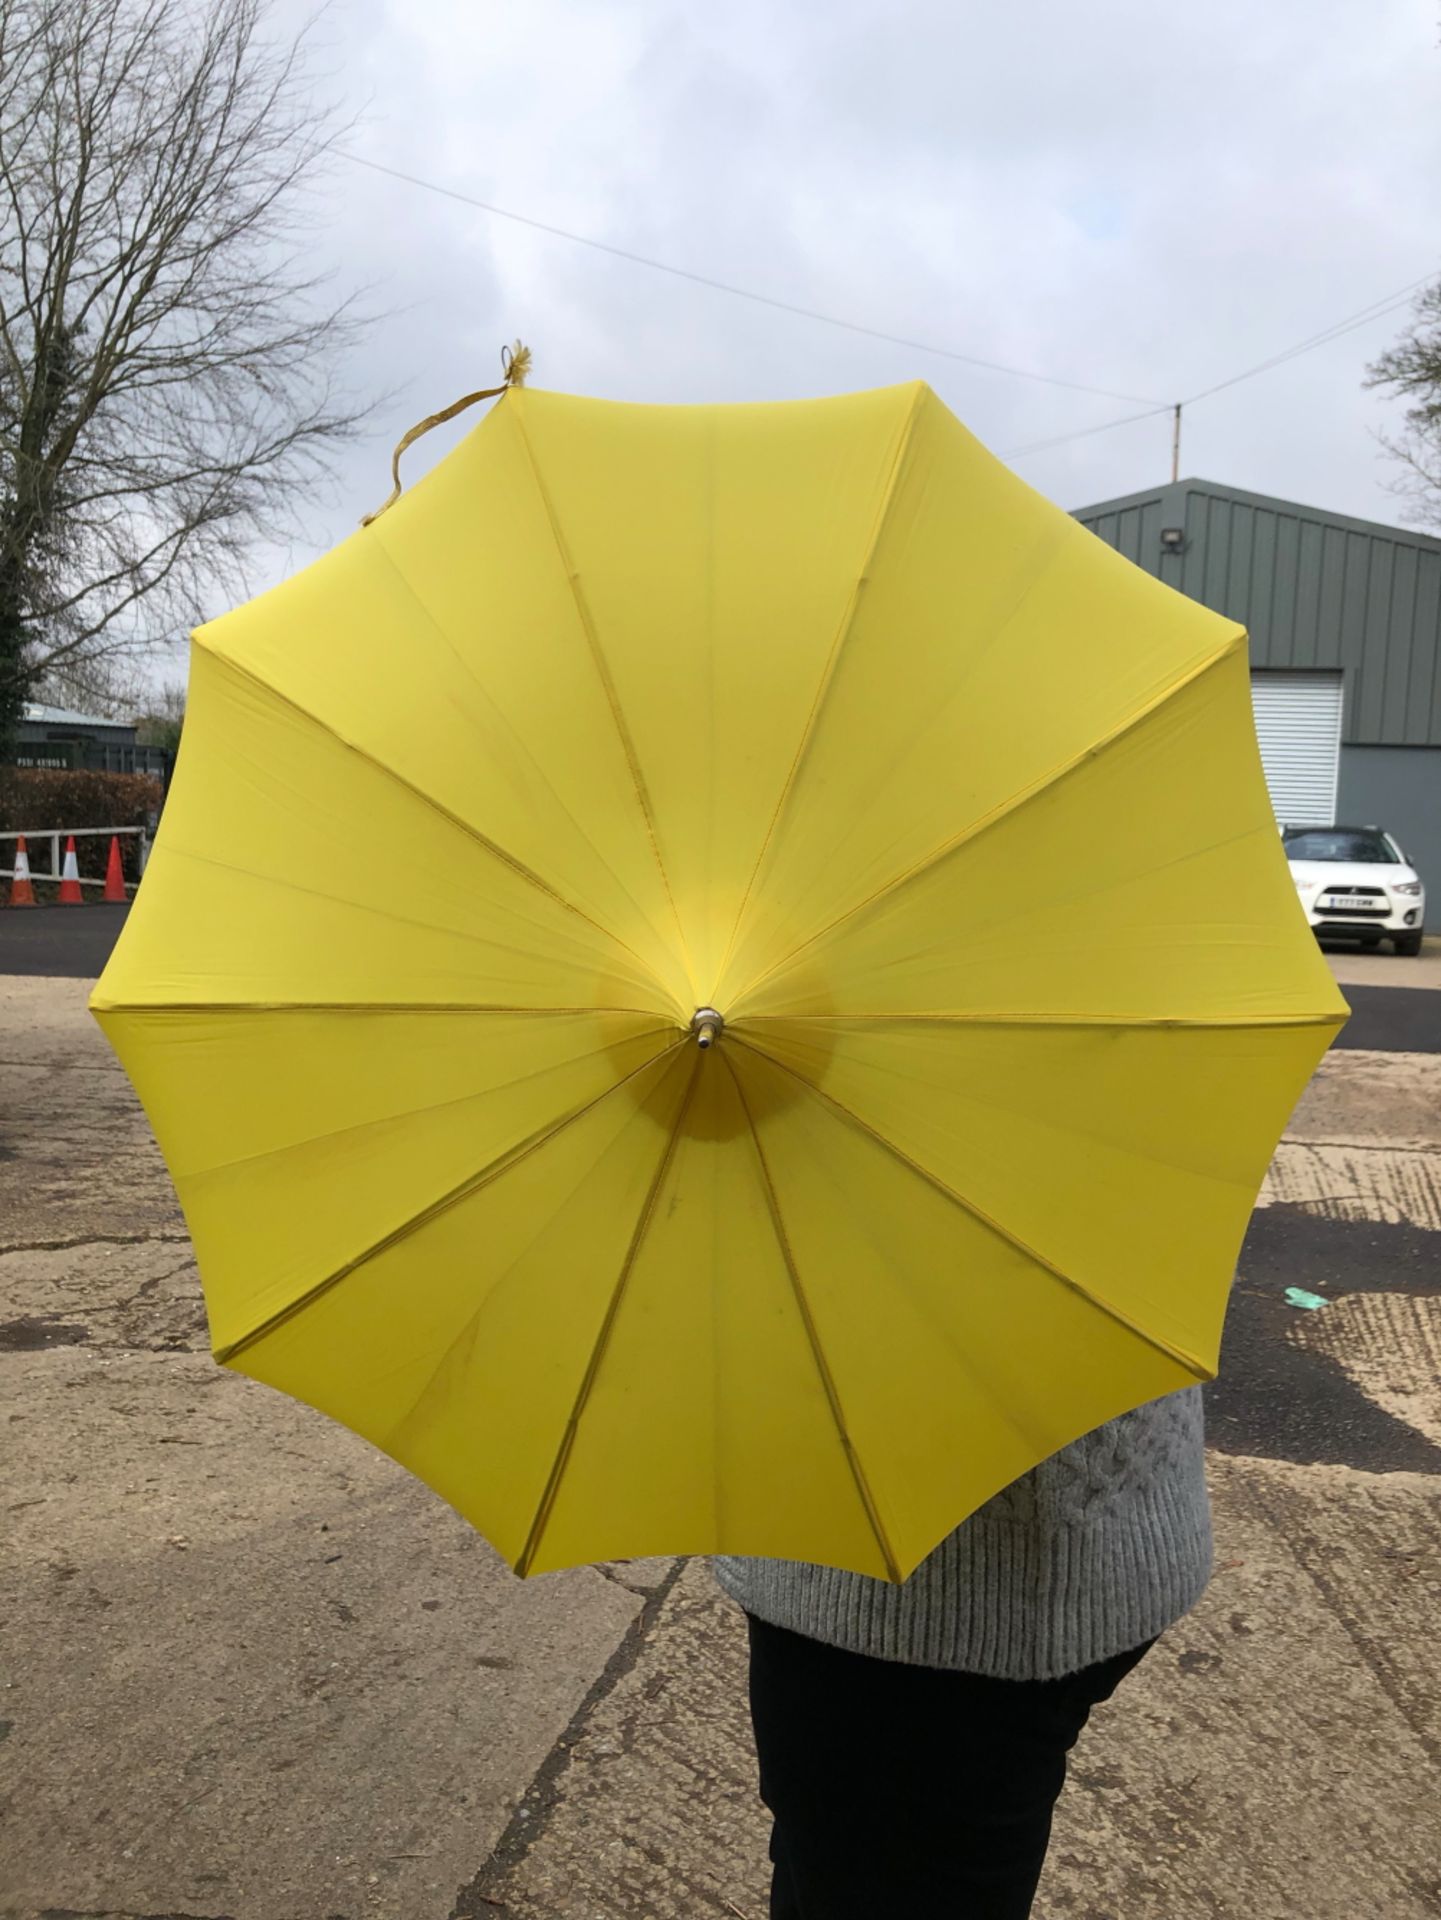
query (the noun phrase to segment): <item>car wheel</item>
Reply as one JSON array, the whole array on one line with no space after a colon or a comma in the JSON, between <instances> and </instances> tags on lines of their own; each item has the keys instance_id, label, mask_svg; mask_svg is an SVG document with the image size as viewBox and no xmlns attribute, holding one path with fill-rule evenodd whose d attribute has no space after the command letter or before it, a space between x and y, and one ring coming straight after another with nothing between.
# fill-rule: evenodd
<instances>
[{"instance_id":1,"label":"car wheel","mask_svg":"<svg viewBox=\"0 0 1441 1920\"><path fill-rule=\"evenodd\" d=\"M1396 955L1400 957L1418 957L1422 954L1423 936L1421 930L1403 935L1399 935L1394 938L1394 947Z\"/></svg>"}]
</instances>

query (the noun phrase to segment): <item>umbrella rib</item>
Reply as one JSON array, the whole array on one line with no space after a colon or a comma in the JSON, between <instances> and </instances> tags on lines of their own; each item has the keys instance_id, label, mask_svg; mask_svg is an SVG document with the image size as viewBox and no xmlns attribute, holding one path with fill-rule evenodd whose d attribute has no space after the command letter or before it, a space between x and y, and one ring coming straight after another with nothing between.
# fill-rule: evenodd
<instances>
[{"instance_id":1,"label":"umbrella rib","mask_svg":"<svg viewBox=\"0 0 1441 1920\"><path fill-rule=\"evenodd\" d=\"M200 640L197 633L192 642L229 669L321 730L324 734L402 788L563 909L573 914L632 957L648 977L654 977L653 969L611 929L603 925L509 851L386 762L344 734L330 722L229 655Z\"/></svg>"},{"instance_id":2,"label":"umbrella rib","mask_svg":"<svg viewBox=\"0 0 1441 1920\"><path fill-rule=\"evenodd\" d=\"M913 437L917 415L926 388L916 385L882 493L862 563L830 649L802 733L764 835L717 972L717 980L722 977L736 943L766 855L808 753L846 645L854 629L867 581L896 497L902 467Z\"/></svg>"},{"instance_id":3,"label":"umbrella rib","mask_svg":"<svg viewBox=\"0 0 1441 1920\"><path fill-rule=\"evenodd\" d=\"M1238 1030L1343 1026L1349 1016L1343 1012L1326 1014L1205 1016L1156 1016L1120 1013L1091 1014L1043 1013L848 1012L811 1014L763 1013L744 1016L746 1027L763 1021L790 1023L823 1022L838 1026L875 1024L960 1025L983 1027L1059 1027L1143 1029L1148 1030Z\"/></svg>"},{"instance_id":4,"label":"umbrella rib","mask_svg":"<svg viewBox=\"0 0 1441 1920\"><path fill-rule=\"evenodd\" d=\"M549 1521L571 1458L580 1423L589 1402L609 1345L630 1279L678 1147L703 1063L703 1056L697 1048L687 1087L643 1202L615 1282L582 1379L523 1548L513 1567L522 1578L529 1572Z\"/></svg>"},{"instance_id":5,"label":"umbrella rib","mask_svg":"<svg viewBox=\"0 0 1441 1920\"><path fill-rule=\"evenodd\" d=\"M137 1014L212 1013L315 1013L365 1014L370 1013L511 1015L544 1018L604 1015L648 1017L656 1019L660 1027L671 1027L676 1023L652 1008L615 1007L598 1005L538 1007L496 1003L359 1001L214 1001L94 1004L96 1012Z\"/></svg>"},{"instance_id":6,"label":"umbrella rib","mask_svg":"<svg viewBox=\"0 0 1441 1920\"><path fill-rule=\"evenodd\" d=\"M1119 1308L1062 1269L976 1204L894 1143L855 1112L776 1056L748 1043L731 1029L726 1037L789 1076L819 1102L823 1103L954 1205L1137 1338L1189 1372L1199 1382L1213 1379L1215 1374L1192 1355L1145 1329Z\"/></svg>"},{"instance_id":7,"label":"umbrella rib","mask_svg":"<svg viewBox=\"0 0 1441 1920\"><path fill-rule=\"evenodd\" d=\"M385 1235L233 1341L213 1351L215 1360L224 1366L268 1336L365 1265L487 1187L524 1162L638 1076L681 1049L686 1043L683 1035L669 1047L637 1066L601 1093L511 1148Z\"/></svg>"},{"instance_id":8,"label":"umbrella rib","mask_svg":"<svg viewBox=\"0 0 1441 1920\"><path fill-rule=\"evenodd\" d=\"M837 1384L822 1346L817 1325L799 1273L792 1243L784 1222L776 1187L744 1089L733 1062L723 1054L750 1132L755 1151L773 1230L788 1274L797 1308L857 1492L892 1581L899 1585L904 1578L846 1421Z\"/></svg>"},{"instance_id":9,"label":"umbrella rib","mask_svg":"<svg viewBox=\"0 0 1441 1920\"><path fill-rule=\"evenodd\" d=\"M1136 728L1179 693L1228 660L1247 644L1246 632L1240 628L1226 644L1203 659L1127 715L1098 740L1002 800L986 814L946 840L869 895L831 920L750 981L742 993L730 997L732 1006L737 1006L763 983L790 965L799 955L850 920L890 898L958 851L1089 763Z\"/></svg>"},{"instance_id":10,"label":"umbrella rib","mask_svg":"<svg viewBox=\"0 0 1441 1920\"><path fill-rule=\"evenodd\" d=\"M649 843L674 921L689 971L693 972L683 927L661 851L652 803L633 737L630 733L599 634L565 543L557 517L527 433L522 409L514 409L512 415L552 536L553 541L595 670L601 683L646 829Z\"/></svg>"}]
</instances>

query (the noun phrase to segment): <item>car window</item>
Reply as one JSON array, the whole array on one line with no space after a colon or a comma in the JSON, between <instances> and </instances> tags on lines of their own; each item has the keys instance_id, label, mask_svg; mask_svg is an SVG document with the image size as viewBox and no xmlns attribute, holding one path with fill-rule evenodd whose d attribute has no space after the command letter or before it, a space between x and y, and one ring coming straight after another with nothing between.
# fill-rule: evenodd
<instances>
[{"instance_id":1,"label":"car window","mask_svg":"<svg viewBox=\"0 0 1441 1920\"><path fill-rule=\"evenodd\" d=\"M1287 858L1294 861L1338 862L1368 864L1400 864L1393 848L1383 834L1341 829L1312 829L1287 834L1284 841Z\"/></svg>"}]
</instances>

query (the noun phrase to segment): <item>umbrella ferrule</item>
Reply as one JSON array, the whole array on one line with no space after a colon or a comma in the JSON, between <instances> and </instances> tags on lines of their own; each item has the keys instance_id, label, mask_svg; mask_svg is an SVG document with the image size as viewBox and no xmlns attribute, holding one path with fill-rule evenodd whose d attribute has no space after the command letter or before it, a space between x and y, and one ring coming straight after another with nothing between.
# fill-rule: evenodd
<instances>
[{"instance_id":1,"label":"umbrella ferrule","mask_svg":"<svg viewBox=\"0 0 1441 1920\"><path fill-rule=\"evenodd\" d=\"M704 1007L697 1010L691 1022L691 1029L695 1036L698 1046L703 1050L708 1050L723 1031L724 1025L723 1016L712 1007Z\"/></svg>"}]
</instances>

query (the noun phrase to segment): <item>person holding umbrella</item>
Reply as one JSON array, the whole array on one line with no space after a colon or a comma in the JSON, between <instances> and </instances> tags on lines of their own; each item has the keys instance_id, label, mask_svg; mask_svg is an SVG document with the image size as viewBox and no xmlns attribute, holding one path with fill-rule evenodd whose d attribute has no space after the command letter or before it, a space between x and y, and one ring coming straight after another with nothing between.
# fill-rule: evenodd
<instances>
[{"instance_id":1,"label":"person holding umbrella","mask_svg":"<svg viewBox=\"0 0 1441 1920\"><path fill-rule=\"evenodd\" d=\"M630 406L526 390L519 346L504 381L446 409L497 400L476 432L326 558L194 635L186 740L145 883L90 1003L152 1117L194 1239L216 1360L322 1410L385 1449L469 1518L520 1575L645 1554L712 1554L749 1616L763 1789L776 1814L778 1916L1026 1912L1069 1748L1088 1712L1203 1587L1209 1553L1196 1384L1215 1375L1227 1293L1250 1210L1287 1116L1347 1010L1298 908L1256 750L1245 631L1141 573L1004 469L921 383L825 400L754 406Z\"/></svg>"},{"instance_id":2,"label":"person holding umbrella","mask_svg":"<svg viewBox=\"0 0 1441 1920\"><path fill-rule=\"evenodd\" d=\"M1211 1567L1211 1531L1204 1477L1201 1391L1191 1387L1120 1417L1068 1447L1000 1493L961 1526L901 1586L836 1569L775 1560L718 1559L719 1584L746 1610L750 1642L750 1697L763 1797L773 1816L771 1920L835 1920L858 1913L1026 1920L1039 1881L1070 1751L1094 1707L1108 1698L1164 1631L1199 1599Z\"/></svg>"}]
</instances>

